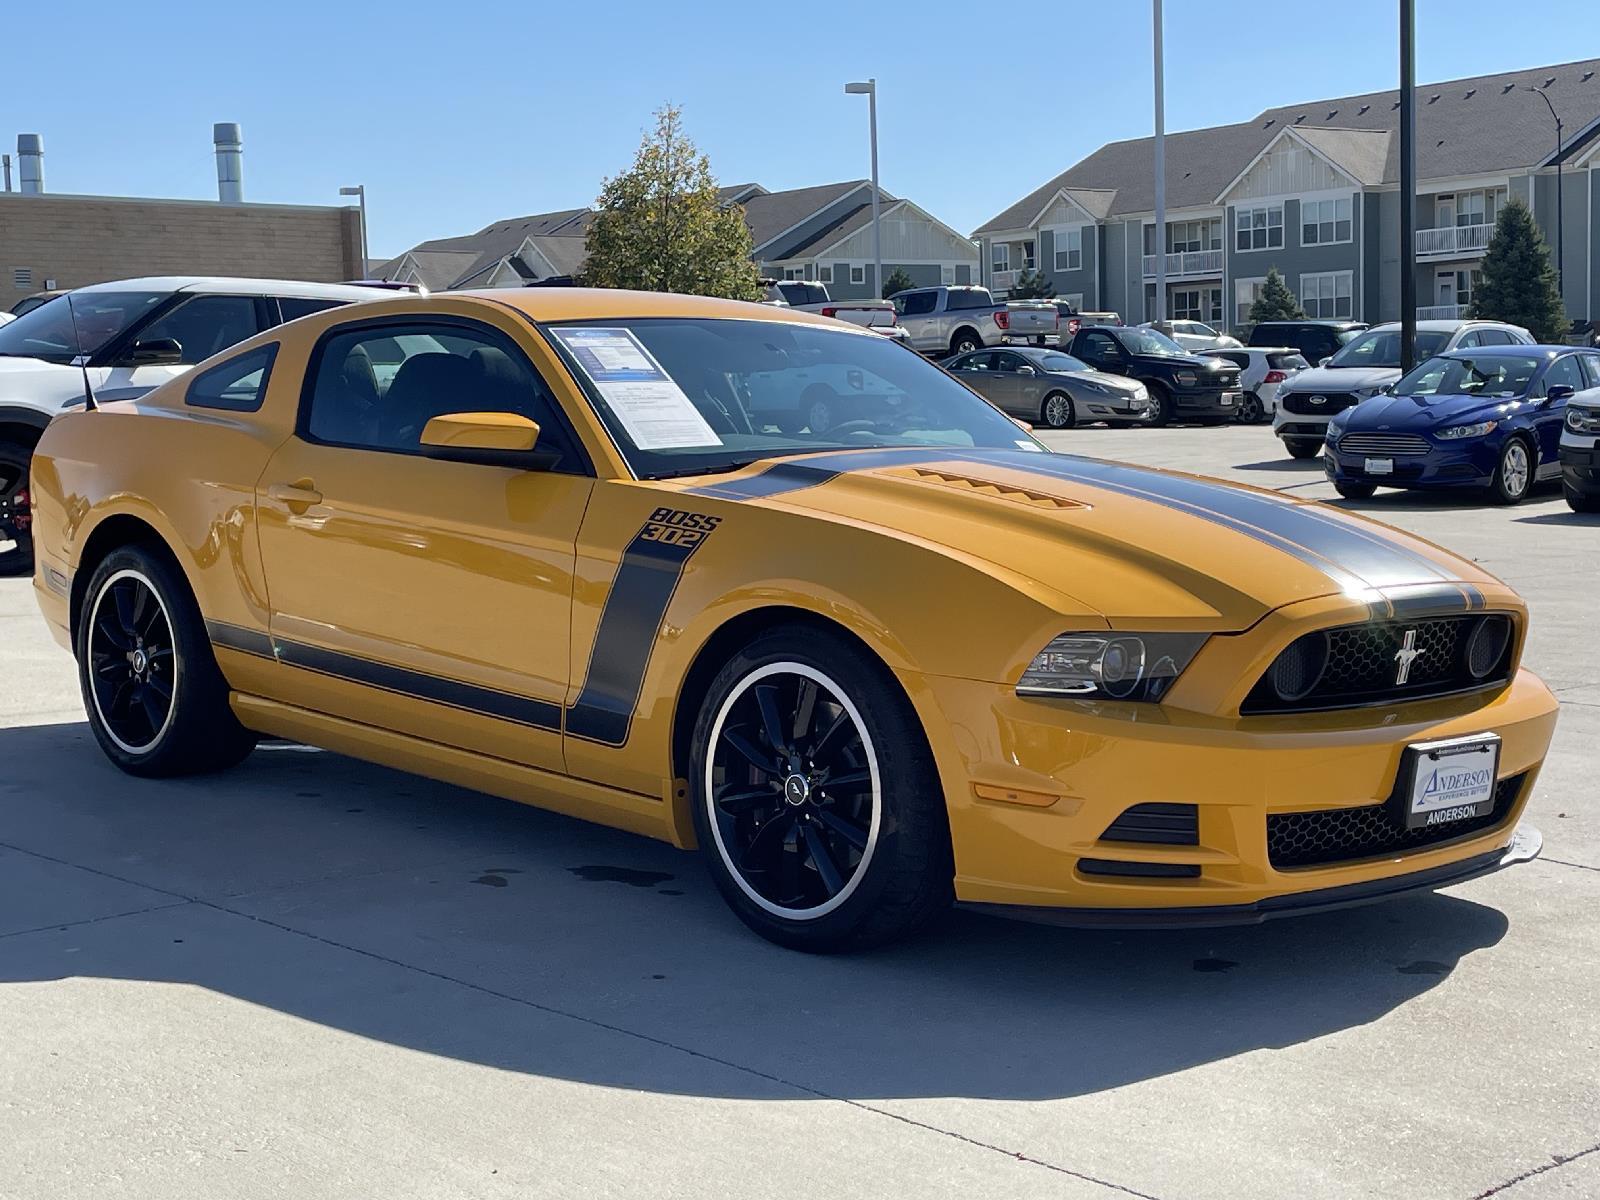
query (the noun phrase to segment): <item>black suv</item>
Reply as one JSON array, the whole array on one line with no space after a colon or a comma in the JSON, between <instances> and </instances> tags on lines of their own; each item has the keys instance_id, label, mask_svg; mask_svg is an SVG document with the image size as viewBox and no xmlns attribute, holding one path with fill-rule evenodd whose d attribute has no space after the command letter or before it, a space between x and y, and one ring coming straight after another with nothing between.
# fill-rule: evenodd
<instances>
[{"instance_id":1,"label":"black suv","mask_svg":"<svg viewBox=\"0 0 1600 1200\"><path fill-rule=\"evenodd\" d=\"M1347 320L1284 320L1260 322L1251 329L1246 344L1252 347L1289 347L1299 350L1308 363L1315 366L1336 353L1352 335L1368 328L1367 323Z\"/></svg>"},{"instance_id":2,"label":"black suv","mask_svg":"<svg viewBox=\"0 0 1600 1200\"><path fill-rule=\"evenodd\" d=\"M1140 327L1085 325L1063 349L1096 369L1133 378L1147 386L1154 407L1150 423L1161 425L1176 420L1194 420L1204 424L1235 421L1240 402L1238 366L1203 354L1192 354L1155 330Z\"/></svg>"}]
</instances>

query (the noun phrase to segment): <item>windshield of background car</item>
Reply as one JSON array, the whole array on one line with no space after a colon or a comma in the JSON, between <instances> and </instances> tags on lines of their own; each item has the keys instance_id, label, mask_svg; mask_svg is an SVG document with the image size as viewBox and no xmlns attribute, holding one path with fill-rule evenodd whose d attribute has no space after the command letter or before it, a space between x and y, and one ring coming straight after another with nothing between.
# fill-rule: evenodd
<instances>
[{"instance_id":1,"label":"windshield of background car","mask_svg":"<svg viewBox=\"0 0 1600 1200\"><path fill-rule=\"evenodd\" d=\"M1468 395L1503 398L1518 398L1526 394L1538 372L1541 360L1533 356L1495 354L1491 355L1432 358L1416 368L1395 385L1394 393L1399 396Z\"/></svg>"},{"instance_id":2,"label":"windshield of background car","mask_svg":"<svg viewBox=\"0 0 1600 1200\"><path fill-rule=\"evenodd\" d=\"M1334 368L1397 368L1400 364L1401 334L1399 330L1364 331L1345 344L1329 361L1327 365ZM1416 335L1416 354L1419 358L1436 354L1443 350L1449 339L1449 334L1438 331L1419 331Z\"/></svg>"},{"instance_id":3,"label":"windshield of background car","mask_svg":"<svg viewBox=\"0 0 1600 1200\"><path fill-rule=\"evenodd\" d=\"M1116 335L1130 353L1155 356L1188 356L1189 352L1171 339L1156 331L1142 328L1119 329Z\"/></svg>"},{"instance_id":4,"label":"windshield of background car","mask_svg":"<svg viewBox=\"0 0 1600 1200\"><path fill-rule=\"evenodd\" d=\"M1083 372L1091 370L1088 364L1068 354L1057 352L1050 352L1034 356L1034 361L1044 370L1050 372Z\"/></svg>"},{"instance_id":5,"label":"windshield of background car","mask_svg":"<svg viewBox=\"0 0 1600 1200\"><path fill-rule=\"evenodd\" d=\"M60 296L0 327L0 356L34 358L67 365L80 353L94 355L164 301L171 293L121 292L76 292L70 297Z\"/></svg>"},{"instance_id":6,"label":"windshield of background car","mask_svg":"<svg viewBox=\"0 0 1600 1200\"><path fill-rule=\"evenodd\" d=\"M556 324L544 327L636 475L648 478L728 470L762 458L855 448L934 446L1042 450L1018 425L919 355L875 334L843 332L791 322L715 319L640 319Z\"/></svg>"}]
</instances>

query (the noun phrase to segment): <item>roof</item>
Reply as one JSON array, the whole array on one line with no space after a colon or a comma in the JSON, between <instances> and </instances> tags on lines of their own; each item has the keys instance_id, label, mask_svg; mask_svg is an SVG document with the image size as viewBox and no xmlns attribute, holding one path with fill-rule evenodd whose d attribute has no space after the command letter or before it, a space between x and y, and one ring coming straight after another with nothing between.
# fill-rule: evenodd
<instances>
[{"instance_id":1,"label":"roof","mask_svg":"<svg viewBox=\"0 0 1600 1200\"><path fill-rule=\"evenodd\" d=\"M855 180L755 195L743 202L746 222L750 229L754 245L758 250L778 236L859 188L866 191L866 200L870 201L870 180ZM880 190L881 199L888 201L895 199L888 192Z\"/></svg>"},{"instance_id":2,"label":"roof","mask_svg":"<svg viewBox=\"0 0 1600 1200\"><path fill-rule=\"evenodd\" d=\"M1544 102L1520 88L1544 86L1568 133L1567 158L1589 145L1600 131L1600 58L1421 85L1415 89L1418 179L1473 176L1545 164L1554 148L1554 129ZM1375 167L1379 144L1371 133L1398 131L1398 90L1298 103L1265 110L1250 121L1166 135L1167 208L1215 207L1217 198L1271 140L1290 128L1361 182L1390 183L1398 181L1398 136L1389 137L1382 148L1382 172ZM1153 211L1153 139L1147 137L1105 145L981 225L974 234L1028 227L1059 190L1112 190L1116 194L1106 216Z\"/></svg>"},{"instance_id":3,"label":"roof","mask_svg":"<svg viewBox=\"0 0 1600 1200\"><path fill-rule=\"evenodd\" d=\"M171 277L142 277L89 285L74 291L80 293L142 291L161 292L200 291L217 294L257 296L261 295L352 300L370 300L382 292L378 289L353 285L256 278L175 276Z\"/></svg>"},{"instance_id":4,"label":"roof","mask_svg":"<svg viewBox=\"0 0 1600 1200\"><path fill-rule=\"evenodd\" d=\"M665 316L755 320L771 320L820 325L833 330L842 329L871 337L880 337L866 327L849 325L790 307L678 294L614 289L534 287L472 290L452 293L452 297L475 297L514 307L536 321L609 320ZM418 296L398 299L414 313Z\"/></svg>"},{"instance_id":5,"label":"roof","mask_svg":"<svg viewBox=\"0 0 1600 1200\"><path fill-rule=\"evenodd\" d=\"M587 258L587 247L585 237L577 235L564 234L532 238L533 244L546 258L560 275L574 276L580 273Z\"/></svg>"},{"instance_id":6,"label":"roof","mask_svg":"<svg viewBox=\"0 0 1600 1200\"><path fill-rule=\"evenodd\" d=\"M409 258L413 264L419 281L431 291L445 290L476 261L478 254L472 251L431 251L418 249L408 252L400 258ZM400 259L396 259L393 263L385 266L397 265Z\"/></svg>"}]
</instances>

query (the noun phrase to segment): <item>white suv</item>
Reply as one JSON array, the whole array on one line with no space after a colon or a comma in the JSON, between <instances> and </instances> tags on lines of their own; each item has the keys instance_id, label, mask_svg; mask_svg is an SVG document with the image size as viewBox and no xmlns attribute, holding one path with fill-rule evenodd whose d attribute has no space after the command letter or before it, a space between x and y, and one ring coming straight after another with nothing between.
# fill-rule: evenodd
<instances>
[{"instance_id":1,"label":"white suv","mask_svg":"<svg viewBox=\"0 0 1600 1200\"><path fill-rule=\"evenodd\" d=\"M1202 352L1205 356L1219 358L1237 365L1241 370L1239 386L1242 393L1237 419L1242 424L1256 424L1273 416L1278 411L1278 396L1290 380L1310 367L1300 351L1291 347L1242 347L1237 349L1222 349Z\"/></svg>"},{"instance_id":2,"label":"white suv","mask_svg":"<svg viewBox=\"0 0 1600 1200\"><path fill-rule=\"evenodd\" d=\"M1600 513L1600 356L1585 354L1580 356L1592 387L1569 398L1559 448L1564 494L1569 507L1576 513Z\"/></svg>"},{"instance_id":3,"label":"white suv","mask_svg":"<svg viewBox=\"0 0 1600 1200\"><path fill-rule=\"evenodd\" d=\"M55 297L0 327L0 575L31 569L32 553L27 486L32 451L52 417L66 405L83 402L86 375L99 401L135 398L259 331L329 307L384 297L391 293L370 287L236 278L161 277L126 280L84 287Z\"/></svg>"},{"instance_id":4,"label":"white suv","mask_svg":"<svg viewBox=\"0 0 1600 1200\"><path fill-rule=\"evenodd\" d=\"M1323 445L1327 425L1332 416L1369 398L1400 379L1400 322L1390 322L1372 327L1354 336L1323 365L1298 374L1280 390L1273 428L1293 458L1312 459ZM1524 328L1494 321L1418 320L1414 360L1419 363L1436 354L1455 349L1489 345L1534 344L1535 338Z\"/></svg>"}]
</instances>

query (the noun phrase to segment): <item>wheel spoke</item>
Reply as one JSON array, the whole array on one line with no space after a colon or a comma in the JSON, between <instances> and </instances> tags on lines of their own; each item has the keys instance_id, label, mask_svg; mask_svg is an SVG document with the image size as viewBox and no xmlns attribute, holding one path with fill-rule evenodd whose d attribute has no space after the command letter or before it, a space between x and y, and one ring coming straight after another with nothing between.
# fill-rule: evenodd
<instances>
[{"instance_id":1,"label":"wheel spoke","mask_svg":"<svg viewBox=\"0 0 1600 1200\"><path fill-rule=\"evenodd\" d=\"M173 693L170 683L166 679L154 674L150 674L145 681L146 691L154 691L164 705L170 705Z\"/></svg>"},{"instance_id":2,"label":"wheel spoke","mask_svg":"<svg viewBox=\"0 0 1600 1200\"><path fill-rule=\"evenodd\" d=\"M774 864L770 861L774 855L782 853L784 845L795 823L791 812L784 811L777 814L762 826L751 841L743 856L743 866L745 870L770 871Z\"/></svg>"},{"instance_id":3,"label":"wheel spoke","mask_svg":"<svg viewBox=\"0 0 1600 1200\"><path fill-rule=\"evenodd\" d=\"M753 689L760 712L764 731L769 745L777 752L781 753L787 745L788 740L785 736L778 702L776 685L762 684Z\"/></svg>"},{"instance_id":4,"label":"wheel spoke","mask_svg":"<svg viewBox=\"0 0 1600 1200\"><path fill-rule=\"evenodd\" d=\"M824 786L831 788L843 788L851 785L870 782L871 774L868 769L859 769L836 775L828 775L823 781Z\"/></svg>"},{"instance_id":5,"label":"wheel spoke","mask_svg":"<svg viewBox=\"0 0 1600 1200\"><path fill-rule=\"evenodd\" d=\"M816 683L808 678L802 678L800 685L793 726L793 740L798 743L812 728L818 691Z\"/></svg>"},{"instance_id":6,"label":"wheel spoke","mask_svg":"<svg viewBox=\"0 0 1600 1200\"><path fill-rule=\"evenodd\" d=\"M776 773L777 767L775 754L762 751L747 739L743 734L733 730L724 730L722 740L761 773L769 776Z\"/></svg>"},{"instance_id":7,"label":"wheel spoke","mask_svg":"<svg viewBox=\"0 0 1600 1200\"><path fill-rule=\"evenodd\" d=\"M136 700L150 724L149 732L152 736L160 730L166 718L166 711L159 698L149 686L144 686L138 689Z\"/></svg>"},{"instance_id":8,"label":"wheel spoke","mask_svg":"<svg viewBox=\"0 0 1600 1200\"><path fill-rule=\"evenodd\" d=\"M843 888L843 881L827 847L825 838L811 823L805 823L801 827L808 854L829 896L835 895Z\"/></svg>"},{"instance_id":9,"label":"wheel spoke","mask_svg":"<svg viewBox=\"0 0 1600 1200\"><path fill-rule=\"evenodd\" d=\"M122 632L131 639L134 635L134 598L129 595L132 586L123 582L112 586L111 595L117 619Z\"/></svg>"},{"instance_id":10,"label":"wheel spoke","mask_svg":"<svg viewBox=\"0 0 1600 1200\"><path fill-rule=\"evenodd\" d=\"M834 738L847 726L852 725L848 711L841 707L839 712L831 724L817 741L813 744L808 753L809 758L820 761L826 757Z\"/></svg>"},{"instance_id":11,"label":"wheel spoke","mask_svg":"<svg viewBox=\"0 0 1600 1200\"><path fill-rule=\"evenodd\" d=\"M868 837L868 830L849 821L834 811L827 808L818 808L813 815L815 820L819 822L859 851L866 849Z\"/></svg>"},{"instance_id":12,"label":"wheel spoke","mask_svg":"<svg viewBox=\"0 0 1600 1200\"><path fill-rule=\"evenodd\" d=\"M741 791L724 791L716 797L715 802L718 808L729 814L735 814L778 803L781 797L770 785Z\"/></svg>"}]
</instances>

